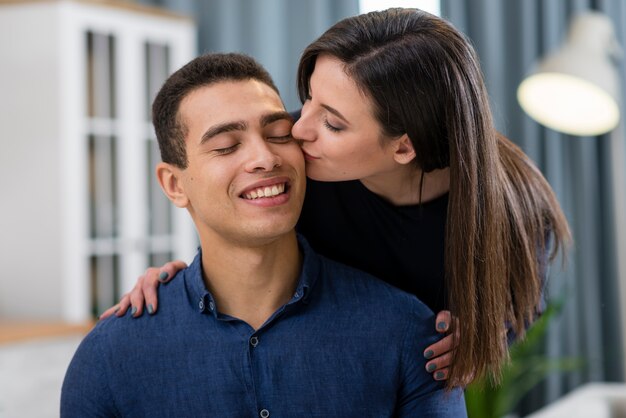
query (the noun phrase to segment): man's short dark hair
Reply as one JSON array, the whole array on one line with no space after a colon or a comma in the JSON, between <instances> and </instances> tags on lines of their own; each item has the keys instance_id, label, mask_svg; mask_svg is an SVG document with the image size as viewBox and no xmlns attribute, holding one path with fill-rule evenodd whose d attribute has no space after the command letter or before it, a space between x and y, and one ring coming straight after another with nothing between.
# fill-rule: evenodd
<instances>
[{"instance_id":1,"label":"man's short dark hair","mask_svg":"<svg viewBox=\"0 0 626 418\"><path fill-rule=\"evenodd\" d=\"M223 81L239 81L251 79L257 80L269 86L278 93L279 92L268 72L254 59L246 55L235 53L211 53L197 57L171 75L161 88L152 105L152 119L158 141L162 161L184 169L188 163L185 147L186 127L178 114L180 103L189 93L198 88Z\"/></svg>"}]
</instances>

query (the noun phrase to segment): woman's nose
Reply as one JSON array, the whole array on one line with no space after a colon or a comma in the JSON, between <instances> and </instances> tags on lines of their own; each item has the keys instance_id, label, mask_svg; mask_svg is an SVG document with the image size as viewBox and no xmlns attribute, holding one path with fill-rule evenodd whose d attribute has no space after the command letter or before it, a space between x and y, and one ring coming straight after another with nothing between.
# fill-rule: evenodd
<instances>
[{"instance_id":1,"label":"woman's nose","mask_svg":"<svg viewBox=\"0 0 626 418\"><path fill-rule=\"evenodd\" d=\"M315 134L312 128L311 119L311 115L307 110L307 106L306 102L302 109L300 117L296 122L292 128L292 134L295 139L301 141L311 141L315 140Z\"/></svg>"}]
</instances>

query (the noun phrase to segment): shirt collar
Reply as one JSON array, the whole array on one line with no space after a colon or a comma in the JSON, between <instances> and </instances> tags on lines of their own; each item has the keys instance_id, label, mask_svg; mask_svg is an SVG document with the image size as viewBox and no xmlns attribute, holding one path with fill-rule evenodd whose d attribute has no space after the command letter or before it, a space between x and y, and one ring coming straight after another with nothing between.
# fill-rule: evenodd
<instances>
[{"instance_id":1,"label":"shirt collar","mask_svg":"<svg viewBox=\"0 0 626 418\"><path fill-rule=\"evenodd\" d=\"M207 289L203 279L202 268L202 250L199 248L194 260L184 272L184 275L190 304L201 313L209 313L217 318L217 306L213 296ZM318 278L321 263L320 256L313 251L305 237L297 235L299 247L303 255L303 261L297 287L293 297L286 305L291 305L298 302L309 304L312 293L312 290Z\"/></svg>"},{"instance_id":2,"label":"shirt collar","mask_svg":"<svg viewBox=\"0 0 626 418\"><path fill-rule=\"evenodd\" d=\"M312 291L317 281L319 274L321 261L318 254L316 254L310 246L307 240L301 234L297 235L299 247L302 252L303 256L302 268L294 296L288 304L292 304L300 300L307 305L310 301Z\"/></svg>"},{"instance_id":3,"label":"shirt collar","mask_svg":"<svg viewBox=\"0 0 626 418\"><path fill-rule=\"evenodd\" d=\"M185 271L185 279L189 302L198 312L203 313L207 311L217 315L215 302L213 297L207 289L203 280L202 267L202 251L200 247L193 261Z\"/></svg>"}]
</instances>

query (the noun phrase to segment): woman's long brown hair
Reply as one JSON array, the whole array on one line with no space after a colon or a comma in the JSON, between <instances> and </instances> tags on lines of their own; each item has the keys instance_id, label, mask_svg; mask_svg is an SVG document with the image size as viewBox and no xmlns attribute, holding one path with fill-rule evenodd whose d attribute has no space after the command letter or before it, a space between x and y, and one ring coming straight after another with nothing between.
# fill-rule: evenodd
<instances>
[{"instance_id":1,"label":"woman's long brown hair","mask_svg":"<svg viewBox=\"0 0 626 418\"><path fill-rule=\"evenodd\" d=\"M415 165L418 173L450 167L450 187L446 228L445 271L448 309L459 318L458 325L452 323L458 344L449 375L448 385L464 384L491 371L495 379L508 356L505 324L509 324L520 339L528 324L535 319L539 308L546 266L570 239L568 226L554 193L541 173L520 149L496 131L480 66L475 52L468 39L445 20L415 9L390 9L348 18L336 24L305 49L298 70L298 91L303 101L309 96L309 81L319 54L335 56L344 63L346 72L373 103L375 114L386 135L394 138L408 133L416 153Z\"/></svg>"}]
</instances>

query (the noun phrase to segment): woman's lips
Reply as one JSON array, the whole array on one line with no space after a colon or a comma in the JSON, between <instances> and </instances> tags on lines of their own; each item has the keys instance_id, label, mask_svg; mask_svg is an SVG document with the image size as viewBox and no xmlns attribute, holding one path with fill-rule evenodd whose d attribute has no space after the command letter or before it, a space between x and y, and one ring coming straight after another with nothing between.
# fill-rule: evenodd
<instances>
[{"instance_id":1,"label":"woman's lips","mask_svg":"<svg viewBox=\"0 0 626 418\"><path fill-rule=\"evenodd\" d=\"M319 157L315 157L307 153L307 152L303 150L303 154L306 161L313 161L319 159Z\"/></svg>"}]
</instances>

